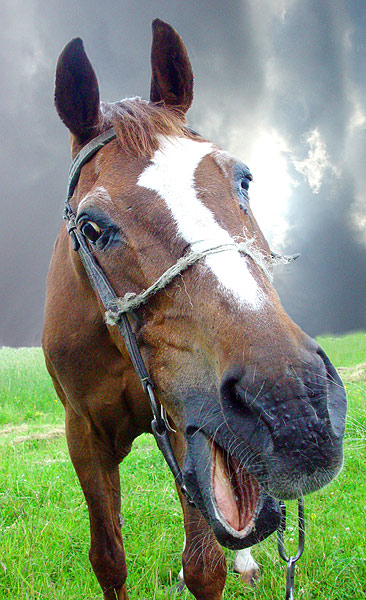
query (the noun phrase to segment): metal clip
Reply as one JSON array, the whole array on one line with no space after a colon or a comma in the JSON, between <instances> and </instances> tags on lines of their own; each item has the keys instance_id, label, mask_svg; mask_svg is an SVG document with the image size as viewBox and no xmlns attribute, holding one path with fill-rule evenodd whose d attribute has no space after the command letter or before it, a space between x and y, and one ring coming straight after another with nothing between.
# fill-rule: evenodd
<instances>
[{"instance_id":1,"label":"metal clip","mask_svg":"<svg viewBox=\"0 0 366 600\"><path fill-rule=\"evenodd\" d=\"M68 204L65 208L64 215L64 219L66 223L66 227L71 239L73 248L74 251L78 251L80 247L80 244L77 238L76 232L77 228L75 222L75 217L71 209Z\"/></svg>"},{"instance_id":2,"label":"metal clip","mask_svg":"<svg viewBox=\"0 0 366 600\"><path fill-rule=\"evenodd\" d=\"M283 560L287 563L286 586L286 600L293 600L294 596L294 588L295 564L299 559L304 551L305 539L304 503L304 499L302 497L298 499L298 524L299 528L298 549L295 557L291 556L292 557L287 556L284 545L284 533L286 529L286 506L284 502L280 500L281 514L282 512L281 522L277 534L278 551L281 558Z\"/></svg>"},{"instance_id":3,"label":"metal clip","mask_svg":"<svg viewBox=\"0 0 366 600\"><path fill-rule=\"evenodd\" d=\"M169 432L175 433L178 432L170 425L167 413L165 408L161 404L161 417L165 424Z\"/></svg>"},{"instance_id":4,"label":"metal clip","mask_svg":"<svg viewBox=\"0 0 366 600\"><path fill-rule=\"evenodd\" d=\"M155 423L155 428L158 433L161 434L166 431L166 425L160 414L153 389L153 386L149 378L145 378L146 382L145 389L147 393L149 398L150 404L154 419L153 418L153 423Z\"/></svg>"}]
</instances>

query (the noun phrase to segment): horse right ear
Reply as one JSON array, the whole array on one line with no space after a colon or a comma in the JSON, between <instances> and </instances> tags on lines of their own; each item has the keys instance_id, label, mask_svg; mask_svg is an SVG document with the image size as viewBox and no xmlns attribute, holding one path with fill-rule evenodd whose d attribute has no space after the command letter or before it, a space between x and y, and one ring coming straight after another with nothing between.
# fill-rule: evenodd
<instances>
[{"instance_id":1,"label":"horse right ear","mask_svg":"<svg viewBox=\"0 0 366 600\"><path fill-rule=\"evenodd\" d=\"M100 117L100 107L98 82L94 71L84 49L83 43L80 38L75 38L67 44L60 56L57 64L55 90L55 105L60 118L81 144L89 140L95 133Z\"/></svg>"},{"instance_id":2,"label":"horse right ear","mask_svg":"<svg viewBox=\"0 0 366 600\"><path fill-rule=\"evenodd\" d=\"M162 102L167 106L175 110L184 115L191 106L193 98L193 74L191 64L184 44L174 28L159 19L155 19L152 24L153 38L151 52L151 63L152 73L150 93L150 100L154 103L158 103Z\"/></svg>"}]
</instances>

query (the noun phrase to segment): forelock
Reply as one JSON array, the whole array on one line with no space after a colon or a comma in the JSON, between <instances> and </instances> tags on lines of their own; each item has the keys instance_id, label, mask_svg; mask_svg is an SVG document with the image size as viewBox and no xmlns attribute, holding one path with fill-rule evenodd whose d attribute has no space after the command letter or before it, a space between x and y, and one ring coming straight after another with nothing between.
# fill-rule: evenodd
<instances>
[{"instance_id":1,"label":"forelock","mask_svg":"<svg viewBox=\"0 0 366 600\"><path fill-rule=\"evenodd\" d=\"M102 119L101 128L102 132L113 126L119 142L125 151L136 156L142 156L151 158L159 146L159 136L169 137L174 136L196 139L197 135L189 129L182 113L167 108L161 104L154 104L137 97L112 103L101 103L101 113Z\"/></svg>"}]
</instances>

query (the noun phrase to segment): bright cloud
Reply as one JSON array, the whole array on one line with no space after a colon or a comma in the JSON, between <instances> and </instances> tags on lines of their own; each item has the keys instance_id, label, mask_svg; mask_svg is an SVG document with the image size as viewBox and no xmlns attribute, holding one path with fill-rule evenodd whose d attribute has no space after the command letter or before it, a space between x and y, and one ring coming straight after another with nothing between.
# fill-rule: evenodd
<instances>
[{"instance_id":1,"label":"bright cloud","mask_svg":"<svg viewBox=\"0 0 366 600\"><path fill-rule=\"evenodd\" d=\"M332 171L338 178L339 175L339 171L331 162L327 151L325 142L322 140L318 129L314 129L309 135L306 140L309 147L308 155L303 161L299 161L293 158L291 159L296 170L306 178L311 189L314 194L318 194L325 175L328 170Z\"/></svg>"},{"instance_id":2,"label":"bright cloud","mask_svg":"<svg viewBox=\"0 0 366 600\"><path fill-rule=\"evenodd\" d=\"M246 160L253 174L254 180L250 187L250 194L252 209L261 228L274 250L279 250L283 249L289 225L287 219L287 209L289 199L296 184L288 172L288 150L285 140L276 132L263 129L257 136L246 156ZM238 147L235 151L236 154L243 155Z\"/></svg>"}]
</instances>

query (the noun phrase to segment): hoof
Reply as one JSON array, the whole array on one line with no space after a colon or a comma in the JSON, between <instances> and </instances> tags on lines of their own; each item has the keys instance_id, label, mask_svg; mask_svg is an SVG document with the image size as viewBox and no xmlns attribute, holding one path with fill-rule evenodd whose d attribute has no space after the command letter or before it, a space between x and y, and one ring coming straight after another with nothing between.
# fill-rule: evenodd
<instances>
[{"instance_id":1,"label":"hoof","mask_svg":"<svg viewBox=\"0 0 366 600\"><path fill-rule=\"evenodd\" d=\"M250 570L242 573L239 573L240 578L242 581L244 585L254 587L259 581L260 577L258 568L254 568Z\"/></svg>"},{"instance_id":2,"label":"hoof","mask_svg":"<svg viewBox=\"0 0 366 600\"><path fill-rule=\"evenodd\" d=\"M182 580L180 580L177 584L169 589L169 597L171 597L173 598L182 594L186 586L185 587L185 582Z\"/></svg>"}]
</instances>

